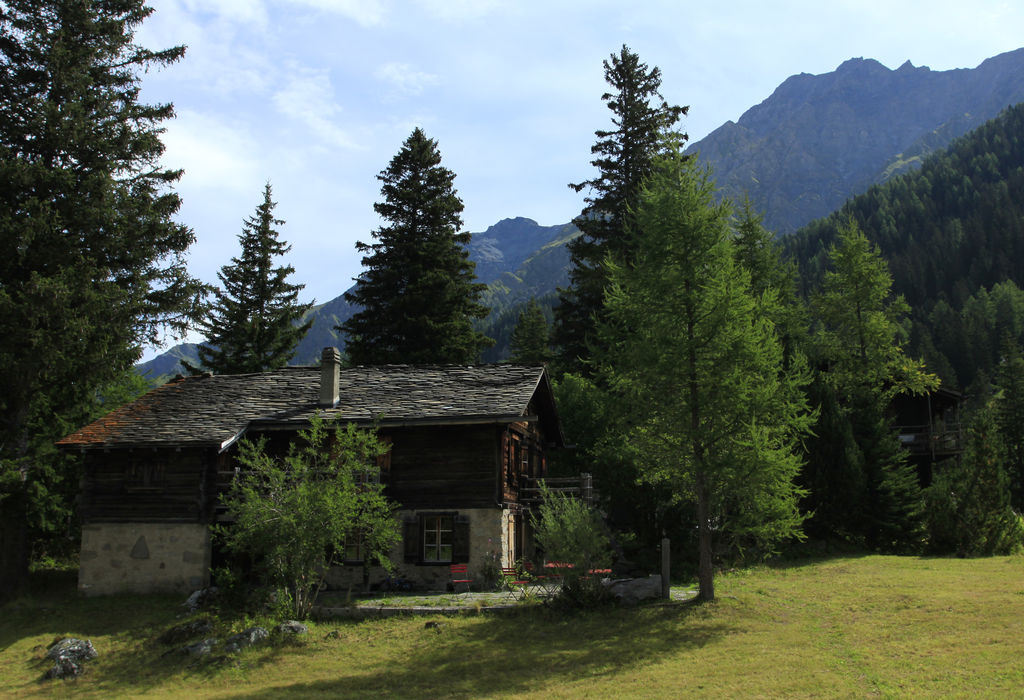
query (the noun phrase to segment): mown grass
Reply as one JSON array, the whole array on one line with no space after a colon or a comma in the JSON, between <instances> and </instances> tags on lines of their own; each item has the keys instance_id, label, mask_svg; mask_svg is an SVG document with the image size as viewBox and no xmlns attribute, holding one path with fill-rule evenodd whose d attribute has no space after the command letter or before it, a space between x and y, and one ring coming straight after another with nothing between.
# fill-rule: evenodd
<instances>
[{"instance_id":1,"label":"mown grass","mask_svg":"<svg viewBox=\"0 0 1024 700\"><path fill-rule=\"evenodd\" d=\"M0 697L267 697L511 697L543 694L550 697L994 697L1020 696L1024 680L1024 556L971 560L863 556L751 569L724 574L717 579L719 602L702 606L674 604L564 616L534 608L512 616L423 617L311 624L310 635L293 642L277 642L220 660L198 662L166 651L154 638L176 621L178 598L128 596L106 599L76 599L58 587L0 608ZM41 654L54 638L67 634L90 638L101 655L82 678L69 682L39 681L46 667ZM225 620L220 633L252 623L248 620ZM424 627L429 619L443 622L437 629Z\"/></svg>"}]
</instances>

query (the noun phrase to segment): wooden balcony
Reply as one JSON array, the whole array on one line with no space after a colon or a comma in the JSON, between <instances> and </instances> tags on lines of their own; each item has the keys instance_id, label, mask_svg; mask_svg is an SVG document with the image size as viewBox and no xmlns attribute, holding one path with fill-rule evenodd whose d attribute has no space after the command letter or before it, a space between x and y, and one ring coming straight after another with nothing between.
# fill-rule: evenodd
<instances>
[{"instance_id":1,"label":"wooden balcony","mask_svg":"<svg viewBox=\"0 0 1024 700\"><path fill-rule=\"evenodd\" d=\"M589 505L593 505L598 495L594 487L591 473L582 473L577 477L545 478L524 478L524 485L519 491L519 501L524 504L538 504L541 499L542 489L539 482L543 481L548 490L553 493L563 494L582 499Z\"/></svg>"},{"instance_id":2,"label":"wooden balcony","mask_svg":"<svg viewBox=\"0 0 1024 700\"><path fill-rule=\"evenodd\" d=\"M963 450L963 435L960 423L953 423L942 427L923 425L895 426L902 446L913 456L930 456L933 460L960 455Z\"/></svg>"}]
</instances>

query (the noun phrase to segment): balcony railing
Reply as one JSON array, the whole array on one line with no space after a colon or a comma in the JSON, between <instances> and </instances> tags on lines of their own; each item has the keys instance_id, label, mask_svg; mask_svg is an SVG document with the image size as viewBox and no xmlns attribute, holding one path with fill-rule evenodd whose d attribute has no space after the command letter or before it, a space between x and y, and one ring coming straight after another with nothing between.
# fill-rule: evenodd
<instances>
[{"instance_id":1,"label":"balcony railing","mask_svg":"<svg viewBox=\"0 0 1024 700\"><path fill-rule=\"evenodd\" d=\"M543 481L549 492L562 494L577 497L592 505L597 497L597 493L593 486L593 481L591 473L581 473L578 477L538 478L530 478L524 479L524 485L520 490L519 501L525 504L540 503L542 489L539 482Z\"/></svg>"},{"instance_id":2,"label":"balcony railing","mask_svg":"<svg viewBox=\"0 0 1024 700\"><path fill-rule=\"evenodd\" d=\"M961 453L963 449L963 437L960 423L946 425L940 429L929 425L903 426L896 426L902 446L913 455L952 456Z\"/></svg>"}]
</instances>

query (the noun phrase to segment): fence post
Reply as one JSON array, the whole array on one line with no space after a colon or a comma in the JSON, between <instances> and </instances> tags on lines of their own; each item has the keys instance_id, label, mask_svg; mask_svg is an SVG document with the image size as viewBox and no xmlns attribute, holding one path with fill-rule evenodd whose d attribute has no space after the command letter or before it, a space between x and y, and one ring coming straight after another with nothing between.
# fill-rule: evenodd
<instances>
[{"instance_id":1,"label":"fence post","mask_svg":"<svg viewBox=\"0 0 1024 700\"><path fill-rule=\"evenodd\" d=\"M662 598L666 599L670 599L670 542L669 538L663 536L661 540L661 574Z\"/></svg>"}]
</instances>

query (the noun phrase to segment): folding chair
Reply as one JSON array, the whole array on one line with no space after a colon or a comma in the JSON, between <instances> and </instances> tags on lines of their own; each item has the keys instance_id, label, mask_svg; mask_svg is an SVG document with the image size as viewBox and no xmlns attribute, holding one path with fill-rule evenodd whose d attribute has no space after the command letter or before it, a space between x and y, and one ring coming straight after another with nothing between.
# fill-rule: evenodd
<instances>
[{"instance_id":1,"label":"folding chair","mask_svg":"<svg viewBox=\"0 0 1024 700\"><path fill-rule=\"evenodd\" d=\"M531 582L527 579L521 578L518 571L515 567L503 567L502 570L504 581L508 591L508 597L518 601L523 600L526 596L526 586Z\"/></svg>"},{"instance_id":2,"label":"folding chair","mask_svg":"<svg viewBox=\"0 0 1024 700\"><path fill-rule=\"evenodd\" d=\"M464 563L460 564L450 564L450 576L449 583L452 587L452 591L458 593L458 584L465 584L467 593L470 589L470 584L474 581L468 575L467 564Z\"/></svg>"}]
</instances>

